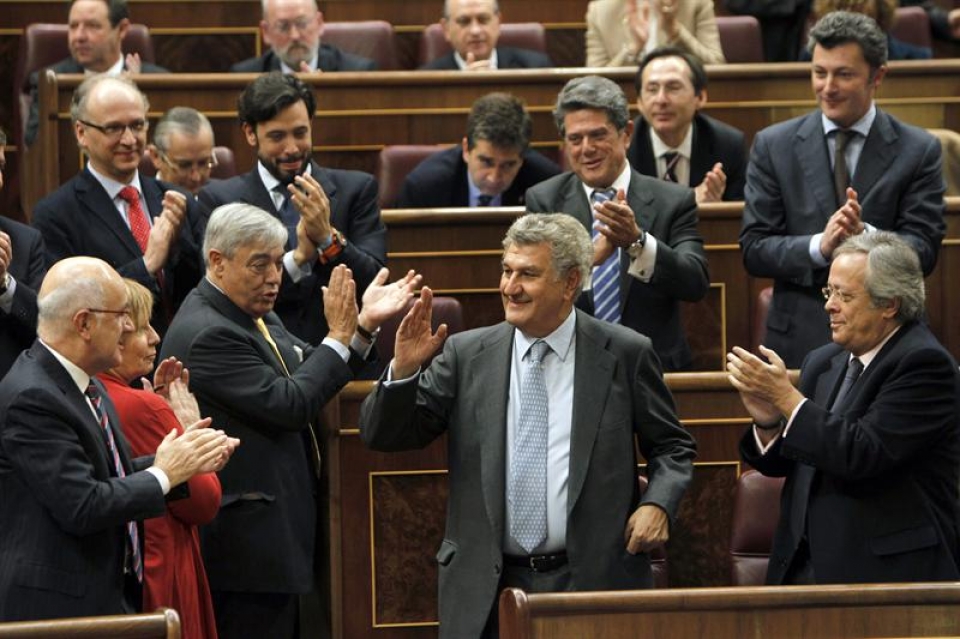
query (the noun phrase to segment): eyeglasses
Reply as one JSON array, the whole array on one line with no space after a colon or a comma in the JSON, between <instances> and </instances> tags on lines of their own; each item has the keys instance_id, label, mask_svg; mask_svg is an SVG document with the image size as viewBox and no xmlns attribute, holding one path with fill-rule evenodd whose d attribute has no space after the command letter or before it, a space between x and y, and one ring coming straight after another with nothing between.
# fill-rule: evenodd
<instances>
[{"instance_id":1,"label":"eyeglasses","mask_svg":"<svg viewBox=\"0 0 960 639\"><path fill-rule=\"evenodd\" d=\"M131 309L129 307L119 310L90 308L84 309L90 313L100 313L114 315L116 316L121 323L127 320L132 321Z\"/></svg>"},{"instance_id":2,"label":"eyeglasses","mask_svg":"<svg viewBox=\"0 0 960 639\"><path fill-rule=\"evenodd\" d=\"M128 123L113 123L105 125L99 125L80 119L76 120L85 126L92 128L113 139L119 139L128 128L135 137L148 130L149 122L145 120L138 120Z\"/></svg>"},{"instance_id":3,"label":"eyeglasses","mask_svg":"<svg viewBox=\"0 0 960 639\"><path fill-rule=\"evenodd\" d=\"M195 161L191 160L179 160L171 158L161 151L160 156L163 161L180 173L184 174L189 173L195 169L202 173L211 171L218 163L215 156L205 158L201 158Z\"/></svg>"},{"instance_id":4,"label":"eyeglasses","mask_svg":"<svg viewBox=\"0 0 960 639\"><path fill-rule=\"evenodd\" d=\"M283 35L289 35L294 27L298 32L302 33L312 27L315 22L315 19L303 17L292 21L283 20L275 22L271 27L276 33Z\"/></svg>"},{"instance_id":5,"label":"eyeglasses","mask_svg":"<svg viewBox=\"0 0 960 639\"><path fill-rule=\"evenodd\" d=\"M857 297L855 294L843 292L836 287L826 286L821 289L821 291L825 301L829 301L831 297L835 296L843 303L848 303Z\"/></svg>"}]
</instances>

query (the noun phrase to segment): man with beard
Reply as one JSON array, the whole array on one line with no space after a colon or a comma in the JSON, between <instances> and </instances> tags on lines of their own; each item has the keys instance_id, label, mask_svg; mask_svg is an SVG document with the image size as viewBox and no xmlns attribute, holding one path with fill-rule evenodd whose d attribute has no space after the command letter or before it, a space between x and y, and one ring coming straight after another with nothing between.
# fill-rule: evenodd
<instances>
[{"instance_id":1,"label":"man with beard","mask_svg":"<svg viewBox=\"0 0 960 639\"><path fill-rule=\"evenodd\" d=\"M344 264L351 269L358 293L364 291L386 261L386 230L380 219L377 183L371 175L361 172L322 168L311 160L311 122L316 105L312 90L295 76L272 72L259 77L244 90L238 101L238 115L248 143L257 151L258 163L249 173L223 181L209 183L199 194L200 203L208 212L225 203L240 202L252 204L274 214L288 229L289 237L283 259L284 271L279 296L274 309L290 332L316 346L329 331L323 313L321 288L326 285L335 266ZM310 247L298 246L296 228L302 218Z\"/></svg>"}]
</instances>

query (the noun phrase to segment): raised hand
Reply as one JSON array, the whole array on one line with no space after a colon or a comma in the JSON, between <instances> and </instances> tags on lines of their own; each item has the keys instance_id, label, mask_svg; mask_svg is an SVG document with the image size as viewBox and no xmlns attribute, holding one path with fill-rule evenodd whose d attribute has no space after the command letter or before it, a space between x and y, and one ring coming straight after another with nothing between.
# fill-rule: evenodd
<instances>
[{"instance_id":1,"label":"raised hand","mask_svg":"<svg viewBox=\"0 0 960 639\"><path fill-rule=\"evenodd\" d=\"M704 179L695 189L695 196L698 204L709 202L717 202L721 201L726 187L727 180L722 163L718 162L705 175Z\"/></svg>"},{"instance_id":2,"label":"raised hand","mask_svg":"<svg viewBox=\"0 0 960 639\"><path fill-rule=\"evenodd\" d=\"M329 200L319 183L311 176L307 174L295 176L293 184L287 186L292 201L295 207L300 213L306 232L313 244L322 245L330 235L332 231L330 220L331 213Z\"/></svg>"},{"instance_id":3,"label":"raised hand","mask_svg":"<svg viewBox=\"0 0 960 639\"><path fill-rule=\"evenodd\" d=\"M829 219L824 229L820 245L820 251L824 258L828 260L832 258L833 251L847 238L862 232L865 228L861 218L861 207L858 200L857 192L848 186L846 193L847 200Z\"/></svg>"},{"instance_id":4,"label":"raised hand","mask_svg":"<svg viewBox=\"0 0 960 639\"><path fill-rule=\"evenodd\" d=\"M641 231L638 225L633 211L627 203L623 189L618 189L616 197L601 203L594 204L594 228L615 246L624 248L636 241L641 236ZM595 261L596 257L596 243L595 245Z\"/></svg>"},{"instance_id":5,"label":"raised hand","mask_svg":"<svg viewBox=\"0 0 960 639\"><path fill-rule=\"evenodd\" d=\"M394 358L390 365L394 379L404 379L414 374L422 365L442 344L446 338L448 329L446 324L441 324L435 333L432 330L432 290L428 287L423 287L419 298L404 318L398 328L395 341Z\"/></svg>"},{"instance_id":6,"label":"raised hand","mask_svg":"<svg viewBox=\"0 0 960 639\"><path fill-rule=\"evenodd\" d=\"M404 309L416 289L422 281L422 276L411 270L403 277L391 284L386 284L389 274L388 268L382 268L363 294L362 301L362 309L359 316L358 322L361 327L372 333L385 321Z\"/></svg>"},{"instance_id":7,"label":"raised hand","mask_svg":"<svg viewBox=\"0 0 960 639\"><path fill-rule=\"evenodd\" d=\"M328 336L348 347L356 330L358 319L358 311L356 301L355 283L352 276L352 271L342 264L335 267L332 271L328 285L322 288L324 313L329 329Z\"/></svg>"}]
</instances>

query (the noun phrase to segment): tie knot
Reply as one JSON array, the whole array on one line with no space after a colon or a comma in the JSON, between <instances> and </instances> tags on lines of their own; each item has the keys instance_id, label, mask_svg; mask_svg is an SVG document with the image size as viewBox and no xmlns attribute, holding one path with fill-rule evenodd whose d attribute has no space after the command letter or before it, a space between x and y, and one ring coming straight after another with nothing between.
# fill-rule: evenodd
<instances>
[{"instance_id":1,"label":"tie knot","mask_svg":"<svg viewBox=\"0 0 960 639\"><path fill-rule=\"evenodd\" d=\"M842 152L856 133L855 131L847 129L836 129L835 139L836 149L838 152Z\"/></svg>"},{"instance_id":2,"label":"tie knot","mask_svg":"<svg viewBox=\"0 0 960 639\"><path fill-rule=\"evenodd\" d=\"M101 397L99 389L92 380L91 380L85 392L85 394L91 401L95 402L99 402Z\"/></svg>"},{"instance_id":3,"label":"tie knot","mask_svg":"<svg viewBox=\"0 0 960 639\"><path fill-rule=\"evenodd\" d=\"M531 364L538 365L542 362L545 355L549 352L550 348L549 344L542 340L537 340L529 347L529 360Z\"/></svg>"},{"instance_id":4,"label":"tie knot","mask_svg":"<svg viewBox=\"0 0 960 639\"><path fill-rule=\"evenodd\" d=\"M847 376L855 379L861 374L864 368L864 364L862 362L859 358L854 357L849 361L848 365L848 369Z\"/></svg>"},{"instance_id":5,"label":"tie knot","mask_svg":"<svg viewBox=\"0 0 960 639\"><path fill-rule=\"evenodd\" d=\"M483 207L491 206L490 205L493 199L493 196L484 194L482 194L477 197L478 206Z\"/></svg>"},{"instance_id":6,"label":"tie knot","mask_svg":"<svg viewBox=\"0 0 960 639\"><path fill-rule=\"evenodd\" d=\"M597 203L602 203L613 199L616 194L616 189L612 188L608 188L606 189L597 189L592 192L591 197L592 202Z\"/></svg>"},{"instance_id":7,"label":"tie knot","mask_svg":"<svg viewBox=\"0 0 960 639\"><path fill-rule=\"evenodd\" d=\"M128 185L121 189L118 195L122 199L130 205L134 203L139 201L139 193L135 186Z\"/></svg>"}]
</instances>

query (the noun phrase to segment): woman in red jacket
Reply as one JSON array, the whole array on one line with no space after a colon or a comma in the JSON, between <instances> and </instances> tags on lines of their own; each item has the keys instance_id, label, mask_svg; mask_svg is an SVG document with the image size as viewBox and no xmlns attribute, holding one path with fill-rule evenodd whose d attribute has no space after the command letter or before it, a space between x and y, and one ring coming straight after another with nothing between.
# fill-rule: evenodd
<instances>
[{"instance_id":1,"label":"woman in red jacket","mask_svg":"<svg viewBox=\"0 0 960 639\"><path fill-rule=\"evenodd\" d=\"M166 516L145 520L143 610L149 612L163 605L177 610L180 616L182 637L186 639L217 639L216 627L207 579L202 560L197 527L212 520L220 507L221 486L215 473L194 476L189 481L189 498L169 501ZM159 337L149 323L153 304L152 295L144 286L126 279L131 318L136 330L123 336L123 363L99 376L117 410L123 431L135 456L151 455L165 436L173 429L183 433L183 427L201 419L196 401L187 388L187 371L174 359L162 362L155 376L155 389L144 379L145 390L130 388L129 383L153 371Z\"/></svg>"}]
</instances>

